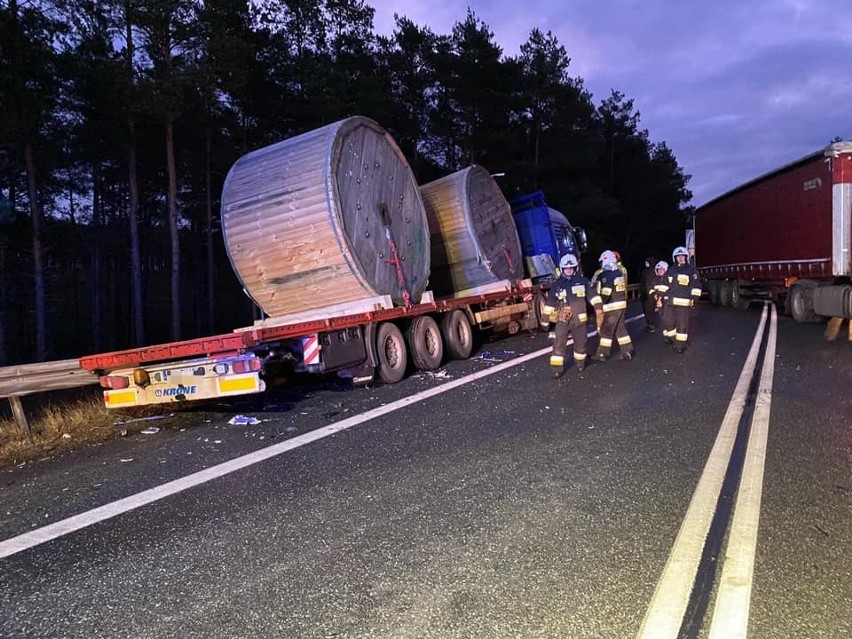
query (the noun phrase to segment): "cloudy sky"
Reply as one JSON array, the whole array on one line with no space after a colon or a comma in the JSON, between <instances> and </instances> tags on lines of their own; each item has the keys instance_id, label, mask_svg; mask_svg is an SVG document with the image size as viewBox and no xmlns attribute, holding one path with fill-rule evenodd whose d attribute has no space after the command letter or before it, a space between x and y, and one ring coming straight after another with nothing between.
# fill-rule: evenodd
<instances>
[{"instance_id":1,"label":"cloudy sky","mask_svg":"<svg viewBox=\"0 0 852 639\"><path fill-rule=\"evenodd\" d=\"M450 34L453 23L464 20L468 6L488 25L505 55L516 55L532 28L553 32L572 60L569 75L582 78L597 105L614 87L633 99L653 142L666 141L691 179L694 204L699 205L744 182L824 147L836 136L852 140L852 0L449 0L365 0L377 10L374 22L377 33L391 33L396 12L441 34Z\"/></svg>"}]
</instances>

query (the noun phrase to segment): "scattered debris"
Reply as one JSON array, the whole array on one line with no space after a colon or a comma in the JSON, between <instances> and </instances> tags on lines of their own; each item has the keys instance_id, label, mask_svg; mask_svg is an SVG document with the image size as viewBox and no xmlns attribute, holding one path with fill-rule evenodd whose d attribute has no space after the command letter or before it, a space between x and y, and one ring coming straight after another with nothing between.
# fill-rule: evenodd
<instances>
[{"instance_id":1,"label":"scattered debris","mask_svg":"<svg viewBox=\"0 0 852 639\"><path fill-rule=\"evenodd\" d=\"M261 423L260 420L253 417L242 415L237 415L227 422L231 425L256 425Z\"/></svg>"},{"instance_id":2,"label":"scattered debris","mask_svg":"<svg viewBox=\"0 0 852 639\"><path fill-rule=\"evenodd\" d=\"M157 427L151 426L153 427L148 427L139 432L143 434L149 435L158 433L160 429Z\"/></svg>"},{"instance_id":3,"label":"scattered debris","mask_svg":"<svg viewBox=\"0 0 852 639\"><path fill-rule=\"evenodd\" d=\"M493 357L491 351L483 351L482 353L473 359L488 362L499 363L503 361L503 360Z\"/></svg>"},{"instance_id":4,"label":"scattered debris","mask_svg":"<svg viewBox=\"0 0 852 639\"><path fill-rule=\"evenodd\" d=\"M167 415L159 415L121 420L114 422L114 426L121 426L126 425L132 423L144 421L152 421L166 419L174 416L174 413L171 413Z\"/></svg>"},{"instance_id":5,"label":"scattered debris","mask_svg":"<svg viewBox=\"0 0 852 639\"><path fill-rule=\"evenodd\" d=\"M428 376L434 379L453 379L446 370L441 370L434 372L427 372Z\"/></svg>"},{"instance_id":6,"label":"scattered debris","mask_svg":"<svg viewBox=\"0 0 852 639\"><path fill-rule=\"evenodd\" d=\"M120 461L121 462L125 463L128 462L132 462L133 460L133 458L121 458Z\"/></svg>"}]
</instances>

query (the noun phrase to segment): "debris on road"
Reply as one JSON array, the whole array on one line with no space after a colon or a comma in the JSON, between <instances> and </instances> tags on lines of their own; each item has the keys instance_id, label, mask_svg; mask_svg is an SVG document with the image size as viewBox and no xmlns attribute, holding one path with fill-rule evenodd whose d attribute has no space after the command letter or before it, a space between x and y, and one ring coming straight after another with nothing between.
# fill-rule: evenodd
<instances>
[{"instance_id":1,"label":"debris on road","mask_svg":"<svg viewBox=\"0 0 852 639\"><path fill-rule=\"evenodd\" d=\"M256 425L262 423L258 419L253 417L242 415L237 415L227 422L231 425Z\"/></svg>"}]
</instances>

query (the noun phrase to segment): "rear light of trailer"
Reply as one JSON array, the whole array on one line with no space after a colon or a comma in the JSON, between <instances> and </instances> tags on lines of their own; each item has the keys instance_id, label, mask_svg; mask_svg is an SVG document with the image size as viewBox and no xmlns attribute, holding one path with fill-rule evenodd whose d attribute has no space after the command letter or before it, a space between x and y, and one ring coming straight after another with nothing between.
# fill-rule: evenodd
<instances>
[{"instance_id":1,"label":"rear light of trailer","mask_svg":"<svg viewBox=\"0 0 852 639\"><path fill-rule=\"evenodd\" d=\"M149 385L151 381L148 371L142 368L137 368L133 370L133 380L136 385L143 388Z\"/></svg>"},{"instance_id":2,"label":"rear light of trailer","mask_svg":"<svg viewBox=\"0 0 852 639\"><path fill-rule=\"evenodd\" d=\"M257 371L261 369L261 363L260 359L256 357L253 357L249 359L242 359L232 362L231 366L234 373L239 374Z\"/></svg>"},{"instance_id":3,"label":"rear light of trailer","mask_svg":"<svg viewBox=\"0 0 852 639\"><path fill-rule=\"evenodd\" d=\"M110 376L103 376L99 377L99 383L102 388L117 390L127 388L130 383L129 377L123 376L112 375Z\"/></svg>"}]
</instances>

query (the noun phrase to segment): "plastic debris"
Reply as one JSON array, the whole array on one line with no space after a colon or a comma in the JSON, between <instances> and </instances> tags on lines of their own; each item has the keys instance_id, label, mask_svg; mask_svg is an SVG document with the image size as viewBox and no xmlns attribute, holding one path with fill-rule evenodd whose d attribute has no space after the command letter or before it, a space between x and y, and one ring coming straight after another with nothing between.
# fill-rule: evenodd
<instances>
[{"instance_id":1,"label":"plastic debris","mask_svg":"<svg viewBox=\"0 0 852 639\"><path fill-rule=\"evenodd\" d=\"M446 370L441 370L436 372L428 372L427 375L434 379L453 379Z\"/></svg>"},{"instance_id":2,"label":"plastic debris","mask_svg":"<svg viewBox=\"0 0 852 639\"><path fill-rule=\"evenodd\" d=\"M260 420L253 417L242 415L237 415L227 422L231 425L256 425L261 423Z\"/></svg>"},{"instance_id":3,"label":"plastic debris","mask_svg":"<svg viewBox=\"0 0 852 639\"><path fill-rule=\"evenodd\" d=\"M158 415L138 418L134 418L125 420L121 420L114 422L114 425L117 426L125 425L136 422L161 420L175 416L174 413L171 413L167 415Z\"/></svg>"},{"instance_id":4,"label":"plastic debris","mask_svg":"<svg viewBox=\"0 0 852 639\"><path fill-rule=\"evenodd\" d=\"M124 463L128 462L132 462L133 460L133 458L122 458L121 457L120 462L124 462Z\"/></svg>"},{"instance_id":5,"label":"plastic debris","mask_svg":"<svg viewBox=\"0 0 852 639\"><path fill-rule=\"evenodd\" d=\"M472 359L488 362L499 363L503 361L503 360L493 357L491 351L483 351L480 355Z\"/></svg>"},{"instance_id":6,"label":"plastic debris","mask_svg":"<svg viewBox=\"0 0 852 639\"><path fill-rule=\"evenodd\" d=\"M141 433L146 435L155 434L161 430L157 427L155 427L151 426L153 427L148 427L142 430Z\"/></svg>"}]
</instances>

